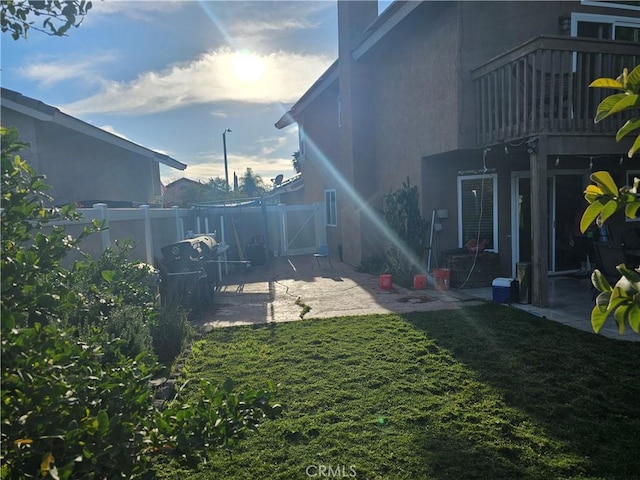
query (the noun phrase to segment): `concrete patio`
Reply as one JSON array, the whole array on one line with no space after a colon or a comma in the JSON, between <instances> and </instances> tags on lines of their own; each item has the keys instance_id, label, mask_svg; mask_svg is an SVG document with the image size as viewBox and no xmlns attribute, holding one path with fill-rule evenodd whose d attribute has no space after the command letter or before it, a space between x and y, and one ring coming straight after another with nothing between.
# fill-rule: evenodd
<instances>
[{"instance_id":1,"label":"concrete patio","mask_svg":"<svg viewBox=\"0 0 640 480\"><path fill-rule=\"evenodd\" d=\"M321 264L320 269L311 255L303 256L279 257L270 259L269 265L234 271L224 276L223 284L216 293L214 306L202 315L201 323L208 328L300 320L304 305L311 309L303 318L327 318L343 316L383 313L406 313L410 312L455 309L492 300L492 288L435 290L431 282L425 290L407 289L396 285L390 290L379 289L379 277L355 271L353 267L333 260L333 266ZM540 308L525 304L505 305L505 308L520 308L538 316L552 320L577 329L591 332L590 313L593 303L593 293L589 280L564 277L550 277L550 308ZM639 341L640 336L629 330L620 336L615 323L611 318L600 331L601 335L620 340Z\"/></svg>"}]
</instances>

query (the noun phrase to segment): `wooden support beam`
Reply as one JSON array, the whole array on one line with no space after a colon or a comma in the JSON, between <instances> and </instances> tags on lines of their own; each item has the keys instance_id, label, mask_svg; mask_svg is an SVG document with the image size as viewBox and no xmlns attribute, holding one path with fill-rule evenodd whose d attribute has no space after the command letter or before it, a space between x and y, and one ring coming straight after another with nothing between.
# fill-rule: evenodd
<instances>
[{"instance_id":1,"label":"wooden support beam","mask_svg":"<svg viewBox=\"0 0 640 480\"><path fill-rule=\"evenodd\" d=\"M539 307L548 307L548 275L549 241L548 191L547 184L547 156L548 148L546 135L527 141L528 150L530 157L531 183L531 210L532 252L532 276L531 280L532 296L532 304Z\"/></svg>"}]
</instances>

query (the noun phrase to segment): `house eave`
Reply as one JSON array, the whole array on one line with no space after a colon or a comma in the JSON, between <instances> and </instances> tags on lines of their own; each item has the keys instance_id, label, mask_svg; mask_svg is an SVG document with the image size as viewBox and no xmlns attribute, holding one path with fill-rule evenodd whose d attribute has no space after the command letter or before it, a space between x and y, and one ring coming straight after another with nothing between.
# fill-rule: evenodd
<instances>
[{"instance_id":1,"label":"house eave","mask_svg":"<svg viewBox=\"0 0 640 480\"><path fill-rule=\"evenodd\" d=\"M364 55L380 41L394 28L413 11L421 5L422 1L396 1L389 6L365 31L370 34L352 51L353 58L356 62Z\"/></svg>"},{"instance_id":2,"label":"house eave","mask_svg":"<svg viewBox=\"0 0 640 480\"><path fill-rule=\"evenodd\" d=\"M320 95L335 82L338 80L338 62L336 59L332 64L290 109L274 124L277 129L281 129L297 122L297 116Z\"/></svg>"}]
</instances>

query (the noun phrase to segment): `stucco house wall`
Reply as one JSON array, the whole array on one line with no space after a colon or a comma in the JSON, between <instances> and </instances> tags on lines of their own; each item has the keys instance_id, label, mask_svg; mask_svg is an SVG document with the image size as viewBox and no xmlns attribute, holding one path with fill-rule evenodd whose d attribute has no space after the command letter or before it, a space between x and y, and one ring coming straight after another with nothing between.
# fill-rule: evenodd
<instances>
[{"instance_id":1,"label":"stucco house wall","mask_svg":"<svg viewBox=\"0 0 640 480\"><path fill-rule=\"evenodd\" d=\"M161 188L159 168L160 161L179 169L186 169L185 165L165 155L159 154L67 115L52 107L14 92L2 89L2 125L6 127L14 126L18 129L21 141L30 145L20 155L36 169L39 175L46 175L46 183L52 187L48 192L56 206L71 203L89 206L93 203L102 202L114 207L148 205L161 205Z\"/></svg>"}]
</instances>

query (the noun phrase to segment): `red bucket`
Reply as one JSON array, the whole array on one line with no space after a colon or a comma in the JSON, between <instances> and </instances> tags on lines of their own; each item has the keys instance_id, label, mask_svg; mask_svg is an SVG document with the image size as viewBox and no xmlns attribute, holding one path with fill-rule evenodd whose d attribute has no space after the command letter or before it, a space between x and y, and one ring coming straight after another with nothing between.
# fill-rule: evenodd
<instances>
[{"instance_id":1,"label":"red bucket","mask_svg":"<svg viewBox=\"0 0 640 480\"><path fill-rule=\"evenodd\" d=\"M426 275L420 274L415 274L414 277L413 286L414 290L422 290L427 288L427 280Z\"/></svg>"},{"instance_id":2,"label":"red bucket","mask_svg":"<svg viewBox=\"0 0 640 480\"><path fill-rule=\"evenodd\" d=\"M379 276L379 288L383 290L390 290L393 288L392 279L392 275L388 274L384 274Z\"/></svg>"},{"instance_id":3,"label":"red bucket","mask_svg":"<svg viewBox=\"0 0 640 480\"><path fill-rule=\"evenodd\" d=\"M433 274L435 286L436 290L446 290L449 288L450 276L450 269L444 268L437 268L433 270Z\"/></svg>"}]
</instances>

